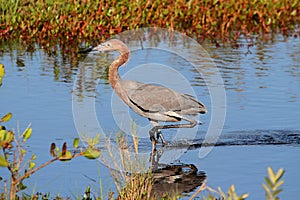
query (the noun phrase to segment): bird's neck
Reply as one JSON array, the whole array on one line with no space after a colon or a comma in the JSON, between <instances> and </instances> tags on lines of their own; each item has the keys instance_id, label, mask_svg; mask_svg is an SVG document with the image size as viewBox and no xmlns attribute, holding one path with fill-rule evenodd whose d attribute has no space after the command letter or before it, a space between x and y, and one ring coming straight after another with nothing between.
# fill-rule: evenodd
<instances>
[{"instance_id":1,"label":"bird's neck","mask_svg":"<svg viewBox=\"0 0 300 200\"><path fill-rule=\"evenodd\" d=\"M118 68L128 61L129 59L130 54L129 51L125 51L127 52L120 52L120 54L116 60L110 65L109 70L109 79L111 86L115 89L120 79L121 79L118 72Z\"/></svg>"}]
</instances>

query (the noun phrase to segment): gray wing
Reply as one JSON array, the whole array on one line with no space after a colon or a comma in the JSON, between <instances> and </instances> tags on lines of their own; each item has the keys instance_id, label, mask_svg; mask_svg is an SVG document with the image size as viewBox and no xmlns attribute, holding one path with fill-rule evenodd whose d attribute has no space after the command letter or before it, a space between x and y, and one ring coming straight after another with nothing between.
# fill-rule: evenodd
<instances>
[{"instance_id":1,"label":"gray wing","mask_svg":"<svg viewBox=\"0 0 300 200\"><path fill-rule=\"evenodd\" d=\"M186 115L194 115L198 113L206 112L206 109L204 105L193 97L189 95L180 93L168 88L162 86L142 83L133 81L123 80L122 85L127 92L129 100L137 107L145 112L149 112L151 113L158 112L173 111L179 114Z\"/></svg>"}]
</instances>

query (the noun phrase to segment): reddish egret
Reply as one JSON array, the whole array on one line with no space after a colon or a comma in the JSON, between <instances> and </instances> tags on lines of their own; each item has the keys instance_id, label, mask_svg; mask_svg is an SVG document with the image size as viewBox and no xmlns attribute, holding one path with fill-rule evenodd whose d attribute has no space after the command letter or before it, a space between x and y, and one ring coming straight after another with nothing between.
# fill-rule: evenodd
<instances>
[{"instance_id":1,"label":"reddish egret","mask_svg":"<svg viewBox=\"0 0 300 200\"><path fill-rule=\"evenodd\" d=\"M97 46L92 49L94 51L106 52L107 51L117 51L121 54L112 63L109 68L109 81L118 96L132 109L141 116L148 118L154 127L149 132L153 150L157 141L160 137L163 144L166 142L160 130L162 129L177 128L193 128L197 123L196 121L185 117L187 115L197 115L198 113L205 114L207 111L205 105L192 96L186 94L182 94L166 87L138 82L129 80L125 80L120 77L117 69L129 60L130 54L128 47L121 41L117 39L112 39ZM183 120L189 123L177 124L159 125L158 121L167 122L178 122Z\"/></svg>"}]
</instances>

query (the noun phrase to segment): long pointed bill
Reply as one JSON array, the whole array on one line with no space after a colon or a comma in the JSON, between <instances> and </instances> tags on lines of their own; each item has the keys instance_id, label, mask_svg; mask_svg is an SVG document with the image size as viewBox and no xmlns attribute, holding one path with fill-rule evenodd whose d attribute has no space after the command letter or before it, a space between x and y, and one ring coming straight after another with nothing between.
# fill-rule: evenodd
<instances>
[{"instance_id":1,"label":"long pointed bill","mask_svg":"<svg viewBox=\"0 0 300 200\"><path fill-rule=\"evenodd\" d=\"M92 47L92 51L97 51L102 52L106 51L106 46L102 44L99 44L99 45L93 48Z\"/></svg>"},{"instance_id":2,"label":"long pointed bill","mask_svg":"<svg viewBox=\"0 0 300 200\"><path fill-rule=\"evenodd\" d=\"M84 54L88 53L94 50L94 47L89 47L89 48L82 50L81 50L77 53Z\"/></svg>"}]
</instances>

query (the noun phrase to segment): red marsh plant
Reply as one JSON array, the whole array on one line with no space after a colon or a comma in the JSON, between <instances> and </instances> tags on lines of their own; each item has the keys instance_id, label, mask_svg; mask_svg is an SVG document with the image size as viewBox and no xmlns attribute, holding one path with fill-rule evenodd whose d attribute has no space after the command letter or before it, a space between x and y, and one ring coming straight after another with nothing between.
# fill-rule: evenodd
<instances>
[{"instance_id":1,"label":"red marsh plant","mask_svg":"<svg viewBox=\"0 0 300 200\"><path fill-rule=\"evenodd\" d=\"M9 0L5 3L1 3L0 10L1 14L0 21L1 26L0 33L0 40L13 37L22 37L24 40L34 38L40 40L51 40L55 39L71 41L76 40L102 40L112 34L116 34L129 29L135 29L141 27L152 27L167 28L185 33L190 35L194 35L199 39L203 39L207 38L211 39L234 40L242 34L247 35L259 33L267 33L275 31L280 31L285 34L296 28L300 20L300 0L294 0L289 1L281 0L274 1L254 0L192 0L188 1L184 0L173 1L169 0L120 0L105 1L103 0L76 0L68 1L60 0L56 1L52 0L25 0L19 1Z\"/></svg>"}]
</instances>

